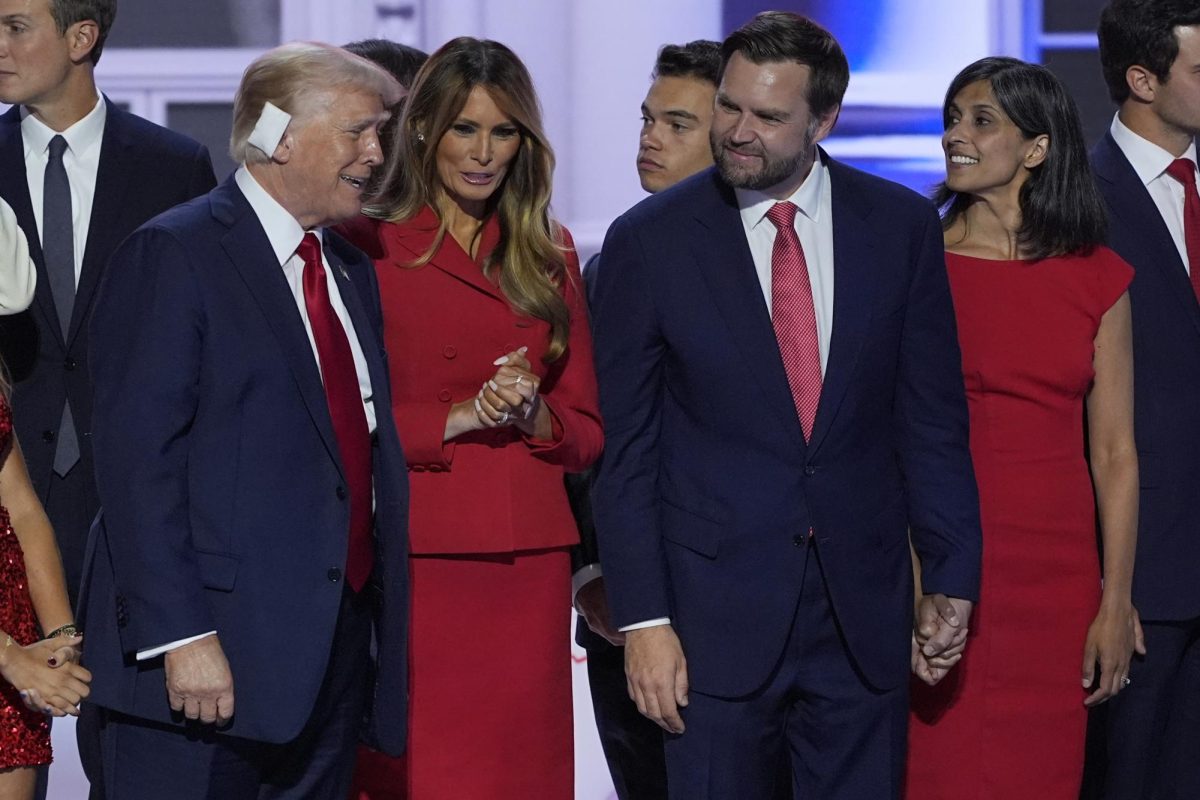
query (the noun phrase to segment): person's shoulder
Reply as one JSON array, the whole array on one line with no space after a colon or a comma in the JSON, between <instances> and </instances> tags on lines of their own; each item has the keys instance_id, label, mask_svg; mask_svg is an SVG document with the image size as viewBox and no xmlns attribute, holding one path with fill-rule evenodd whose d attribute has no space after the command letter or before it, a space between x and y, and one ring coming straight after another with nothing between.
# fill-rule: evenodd
<instances>
[{"instance_id":1,"label":"person's shoulder","mask_svg":"<svg viewBox=\"0 0 1200 800\"><path fill-rule=\"evenodd\" d=\"M331 251L340 259L348 265L360 263L369 266L375 257L372 247L377 251L381 247L378 237L379 221L359 215L358 218L325 231L325 239Z\"/></svg>"},{"instance_id":2,"label":"person's shoulder","mask_svg":"<svg viewBox=\"0 0 1200 800\"><path fill-rule=\"evenodd\" d=\"M708 204L727 200L726 195L732 196L732 190L725 188L714 166L710 167L683 180L666 189L648 196L636 204L618 218L626 223L638 225L669 226L683 221Z\"/></svg>"},{"instance_id":3,"label":"person's shoulder","mask_svg":"<svg viewBox=\"0 0 1200 800\"><path fill-rule=\"evenodd\" d=\"M174 158L192 160L199 157L204 148L198 141L186 135L147 120L110 103L107 110L108 118L106 124L114 127L114 131L130 143L136 144L140 158Z\"/></svg>"},{"instance_id":4,"label":"person's shoulder","mask_svg":"<svg viewBox=\"0 0 1200 800\"><path fill-rule=\"evenodd\" d=\"M882 177L864 171L832 158L827 158L826 162L834 192L847 192L860 200L891 211L910 210L915 213L927 214L934 205L929 198L906 186Z\"/></svg>"}]
</instances>

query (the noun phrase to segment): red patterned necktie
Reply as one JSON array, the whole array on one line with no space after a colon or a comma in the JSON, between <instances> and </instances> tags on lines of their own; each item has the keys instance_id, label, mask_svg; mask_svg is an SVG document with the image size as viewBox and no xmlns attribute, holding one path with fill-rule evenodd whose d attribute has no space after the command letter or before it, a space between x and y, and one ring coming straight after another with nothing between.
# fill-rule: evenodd
<instances>
[{"instance_id":1,"label":"red patterned necktie","mask_svg":"<svg viewBox=\"0 0 1200 800\"><path fill-rule=\"evenodd\" d=\"M777 229L772 252L772 286L771 293L772 321L791 391L806 441L811 437L822 386L821 364L814 303L806 259L794 225L797 206L789 201L776 204L765 214Z\"/></svg>"},{"instance_id":2,"label":"red patterned necktie","mask_svg":"<svg viewBox=\"0 0 1200 800\"><path fill-rule=\"evenodd\" d=\"M303 280L304 299L317 351L328 406L349 490L350 506L349 544L346 566L346 580L355 591L360 591L370 576L374 557L372 530L372 465L370 437L357 374L347 334L336 314L330 300L325 269L322 262L320 244L314 234L306 232L297 252L304 261Z\"/></svg>"},{"instance_id":3,"label":"red patterned necktie","mask_svg":"<svg viewBox=\"0 0 1200 800\"><path fill-rule=\"evenodd\" d=\"M1195 170L1196 166L1190 159L1182 158L1174 160L1166 171L1173 178L1183 184L1185 197L1184 212L1184 234L1191 285L1196 296L1200 300L1200 197L1197 193Z\"/></svg>"}]
</instances>

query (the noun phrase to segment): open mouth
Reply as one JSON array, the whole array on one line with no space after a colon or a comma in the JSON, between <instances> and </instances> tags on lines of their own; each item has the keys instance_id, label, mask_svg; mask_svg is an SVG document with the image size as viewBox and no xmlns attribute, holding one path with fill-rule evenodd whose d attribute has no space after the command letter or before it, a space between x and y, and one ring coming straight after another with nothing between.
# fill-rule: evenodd
<instances>
[{"instance_id":1,"label":"open mouth","mask_svg":"<svg viewBox=\"0 0 1200 800\"><path fill-rule=\"evenodd\" d=\"M951 155L949 158L950 163L961 165L972 165L980 163L978 159L962 155Z\"/></svg>"},{"instance_id":2,"label":"open mouth","mask_svg":"<svg viewBox=\"0 0 1200 800\"><path fill-rule=\"evenodd\" d=\"M365 185L366 181L366 178L360 178L344 174L338 176L339 178L356 189L361 191Z\"/></svg>"},{"instance_id":3,"label":"open mouth","mask_svg":"<svg viewBox=\"0 0 1200 800\"><path fill-rule=\"evenodd\" d=\"M495 178L494 174L488 173L464 172L462 174L464 181L473 185L487 185Z\"/></svg>"}]
</instances>

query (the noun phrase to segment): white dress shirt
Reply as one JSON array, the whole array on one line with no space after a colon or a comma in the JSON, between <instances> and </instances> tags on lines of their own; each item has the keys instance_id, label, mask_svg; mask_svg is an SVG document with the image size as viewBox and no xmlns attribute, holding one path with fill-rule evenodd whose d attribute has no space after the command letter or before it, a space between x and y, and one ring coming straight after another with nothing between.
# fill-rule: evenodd
<instances>
[{"instance_id":1,"label":"white dress shirt","mask_svg":"<svg viewBox=\"0 0 1200 800\"><path fill-rule=\"evenodd\" d=\"M97 103L87 115L60 133L52 130L22 106L20 110L26 172L30 199L41 243L45 243L46 233L43 222L44 186L45 172L49 158L48 147L54 136L62 135L68 144L63 156L63 163L70 187L72 218L75 278L78 287L89 231L107 111L103 97L98 97Z\"/></svg>"},{"instance_id":2,"label":"white dress shirt","mask_svg":"<svg viewBox=\"0 0 1200 800\"><path fill-rule=\"evenodd\" d=\"M311 232L323 243L323 230L305 231L290 213L263 189L243 164L235 174L235 181L252 208L267 236L296 303L319 369L320 365L319 356L308 313L303 290L304 261L296 252L305 234ZM330 302L347 335L358 380L369 431L373 433L377 424L369 372L359 339L342 298L332 270L322 248L322 256ZM147 660L218 632L210 631L205 633L137 652L137 660Z\"/></svg>"},{"instance_id":3,"label":"white dress shirt","mask_svg":"<svg viewBox=\"0 0 1200 800\"><path fill-rule=\"evenodd\" d=\"M833 325L834 265L831 182L824 160L818 159L799 188L784 201L777 200L760 191L745 189L735 190L743 226L767 309L771 313L772 255L777 228L765 215L777 202L791 201L798 209L794 223L805 257L813 297L822 374L826 371ZM668 624L670 618L657 618L621 627L622 632Z\"/></svg>"},{"instance_id":4,"label":"white dress shirt","mask_svg":"<svg viewBox=\"0 0 1200 800\"><path fill-rule=\"evenodd\" d=\"M30 256L27 239L17 220L14 212L7 202L0 198L0 315L14 314L25 310L32 302L36 285L36 269Z\"/></svg>"},{"instance_id":5,"label":"white dress shirt","mask_svg":"<svg viewBox=\"0 0 1200 800\"><path fill-rule=\"evenodd\" d=\"M1110 130L1112 137L1144 185L1165 223L1175 244L1185 269L1190 274L1190 266L1186 246L1184 224L1185 186L1165 171L1176 158L1171 153L1134 132L1122 123L1119 116L1115 115ZM1194 140L1181 157L1189 159L1196 163L1196 148Z\"/></svg>"}]
</instances>

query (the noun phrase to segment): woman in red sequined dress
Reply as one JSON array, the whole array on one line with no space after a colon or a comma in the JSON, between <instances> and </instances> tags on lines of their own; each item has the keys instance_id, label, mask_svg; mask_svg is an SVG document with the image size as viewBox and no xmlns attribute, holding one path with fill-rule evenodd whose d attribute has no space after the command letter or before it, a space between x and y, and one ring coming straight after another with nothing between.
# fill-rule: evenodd
<instances>
[{"instance_id":1,"label":"woman in red sequined dress","mask_svg":"<svg viewBox=\"0 0 1200 800\"><path fill-rule=\"evenodd\" d=\"M12 418L6 392L0 391L0 612L0 799L17 800L33 797L36 775L34 767L51 761L48 715L77 714L78 703L88 692L89 673L77 664L81 639L74 630L61 561L51 526L31 485L20 449L12 430ZM27 307L32 297L33 278L25 242L7 206L0 202L0 313L14 313Z\"/></svg>"},{"instance_id":2,"label":"woman in red sequined dress","mask_svg":"<svg viewBox=\"0 0 1200 800\"><path fill-rule=\"evenodd\" d=\"M1129 287L1133 270L1104 246L1104 209L1090 175L1080 124L1073 103L1057 79L1043 67L1004 58L987 58L966 68L951 84L944 109L947 180L937 199L943 208L947 266L956 314L970 418L970 446L979 488L984 545L980 599L970 619L963 660L936 686L914 685L907 776L908 800L1077 800L1082 776L1087 709L1123 690L1133 650L1144 651L1138 617L1131 603L1138 497L1137 463L1133 432L1133 376ZM953 663L922 663L921 651L914 651L917 673L928 682ZM1103 540L1103 573L1096 547L1096 520Z\"/></svg>"}]
</instances>

